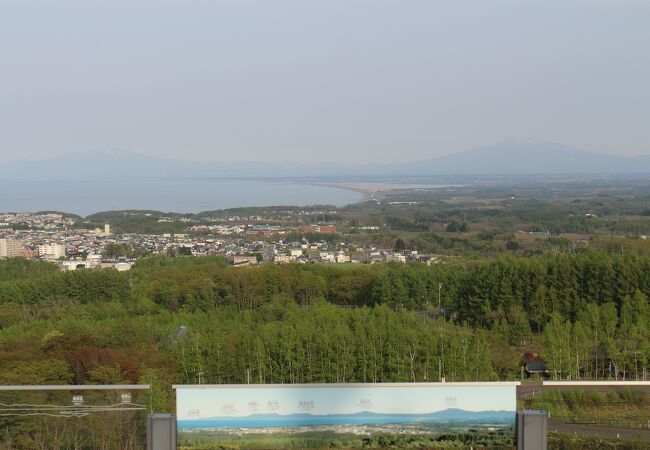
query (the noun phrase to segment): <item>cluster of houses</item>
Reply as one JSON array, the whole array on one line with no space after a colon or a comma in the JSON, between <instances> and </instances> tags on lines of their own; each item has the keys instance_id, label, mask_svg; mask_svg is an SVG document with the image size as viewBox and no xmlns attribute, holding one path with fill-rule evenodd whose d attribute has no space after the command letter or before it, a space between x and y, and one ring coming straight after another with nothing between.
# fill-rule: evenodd
<instances>
[{"instance_id":1,"label":"cluster of houses","mask_svg":"<svg viewBox=\"0 0 650 450\"><path fill-rule=\"evenodd\" d=\"M53 261L63 270L71 270L101 268L114 268L118 270L129 270L138 256L160 254L165 255L224 256L235 266L262 264L311 263L342 264L415 261L429 264L437 262L436 256L418 254L413 251L396 252L374 246L365 247L346 242L332 242L331 237L324 241L325 235L333 236L338 231L335 224L284 225L238 222L234 220L217 224L195 224L187 227L187 233L170 233L154 234L130 233L114 234L108 224L103 228L91 230L73 227L74 221L59 214L6 214L0 216L9 226L0 227L0 258L19 256ZM289 233L297 233L317 238L313 241L306 239L289 241ZM29 223L28 228L10 226L15 223Z\"/></svg>"},{"instance_id":2,"label":"cluster of houses","mask_svg":"<svg viewBox=\"0 0 650 450\"><path fill-rule=\"evenodd\" d=\"M321 225L307 225L303 226L291 225L257 224L237 223L239 224L199 224L189 227L188 231L195 233L206 234L206 233L223 236L234 235L244 235L250 237L258 237L263 238L275 235L285 235L292 232L331 234L337 233L336 225L329 224Z\"/></svg>"},{"instance_id":3,"label":"cluster of houses","mask_svg":"<svg viewBox=\"0 0 650 450\"><path fill-rule=\"evenodd\" d=\"M76 222L72 217L68 217L58 213L43 213L39 214L25 213L0 213L0 229L7 228L33 228L47 230L61 229L72 226Z\"/></svg>"}]
</instances>

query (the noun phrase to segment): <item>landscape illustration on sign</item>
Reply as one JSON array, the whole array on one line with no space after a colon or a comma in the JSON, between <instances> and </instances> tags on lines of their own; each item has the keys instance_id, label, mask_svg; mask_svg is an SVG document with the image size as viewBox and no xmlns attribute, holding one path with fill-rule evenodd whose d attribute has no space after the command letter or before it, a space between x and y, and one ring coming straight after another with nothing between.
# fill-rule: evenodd
<instances>
[{"instance_id":1,"label":"landscape illustration on sign","mask_svg":"<svg viewBox=\"0 0 650 450\"><path fill-rule=\"evenodd\" d=\"M343 385L239 387L230 386L192 387L177 387L178 426L183 448L194 448L209 442L246 448L260 445L260 439L267 445L280 447L290 440L301 439L301 446L319 446L326 442L345 440L346 444L383 435L424 436L435 438L451 433L507 439L512 435L516 405L514 383L492 383L448 385L419 383L411 385L404 384L386 385Z\"/></svg>"}]
</instances>

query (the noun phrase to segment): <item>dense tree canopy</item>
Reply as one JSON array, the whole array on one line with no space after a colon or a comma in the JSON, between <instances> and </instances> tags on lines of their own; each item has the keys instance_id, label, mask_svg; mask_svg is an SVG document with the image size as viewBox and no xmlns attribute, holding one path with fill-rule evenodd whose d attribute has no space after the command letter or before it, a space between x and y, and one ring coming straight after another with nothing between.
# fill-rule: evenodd
<instances>
[{"instance_id":1,"label":"dense tree canopy","mask_svg":"<svg viewBox=\"0 0 650 450\"><path fill-rule=\"evenodd\" d=\"M4 351L3 364L19 359L35 363L52 359L64 361L71 375L60 373L60 382L97 380L136 381L146 369L174 362L162 377L188 382L202 372L203 381L240 382L249 377L258 382L435 380L440 371L455 379L489 379L518 376L518 361L514 357L503 368L498 356L503 345L518 350L535 341L556 377L606 377L608 364L615 362L622 376L638 377L648 365L650 258L589 253L530 258L512 258L434 266L397 264L379 265L270 265L257 268L229 268L221 258L152 258L140 260L132 272L100 271L59 272L47 264L16 259L0 262L0 350ZM180 339L174 339L176 329L182 325L190 331ZM442 318L437 311L438 295L445 312Z\"/></svg>"},{"instance_id":2,"label":"dense tree canopy","mask_svg":"<svg viewBox=\"0 0 650 450\"><path fill-rule=\"evenodd\" d=\"M650 257L594 253L451 263L429 266L418 264L347 265L291 265L231 268L220 258L156 257L139 260L134 269L125 273L109 270L61 272L53 265L18 258L0 262L0 382L4 384L149 383L154 387L146 399L152 411L172 409L171 383L270 383L436 381L443 376L449 381L519 379L523 352L540 352L553 378L609 378L614 365L617 377L642 379L650 361Z\"/></svg>"}]
</instances>

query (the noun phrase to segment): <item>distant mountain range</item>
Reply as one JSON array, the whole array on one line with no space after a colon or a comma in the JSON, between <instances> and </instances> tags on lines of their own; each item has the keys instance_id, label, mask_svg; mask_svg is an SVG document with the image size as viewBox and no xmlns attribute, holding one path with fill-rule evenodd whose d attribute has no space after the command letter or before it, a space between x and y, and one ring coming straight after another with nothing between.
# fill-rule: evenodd
<instances>
[{"instance_id":1,"label":"distant mountain range","mask_svg":"<svg viewBox=\"0 0 650 450\"><path fill-rule=\"evenodd\" d=\"M387 414L364 411L352 414L340 414L318 415L306 413L301 413L282 415L274 413L270 414L253 414L243 417L214 417L191 420L179 420L180 429L205 428L220 428L243 427L255 428L289 426L345 425L383 425L404 423L457 422L480 424L513 423L515 411L469 411L453 408L441 411L421 414Z\"/></svg>"},{"instance_id":2,"label":"distant mountain range","mask_svg":"<svg viewBox=\"0 0 650 450\"><path fill-rule=\"evenodd\" d=\"M168 159L128 152L98 152L72 153L46 160L3 162L3 178L48 180L63 179L87 180L174 177L340 177L405 176L502 175L547 174L552 175L577 174L593 175L604 174L650 174L650 155L634 156L620 156L588 152L549 142L508 139L496 144L471 150L419 161L388 164L374 163L364 164L338 163L264 162L202 162L183 159Z\"/></svg>"},{"instance_id":3,"label":"distant mountain range","mask_svg":"<svg viewBox=\"0 0 650 450\"><path fill-rule=\"evenodd\" d=\"M568 174L628 174L650 173L650 155L634 156L620 156L582 151L559 144L549 142L508 139L496 144L414 163L400 165L397 169L405 173L447 175L514 175L537 174L561 175Z\"/></svg>"}]
</instances>

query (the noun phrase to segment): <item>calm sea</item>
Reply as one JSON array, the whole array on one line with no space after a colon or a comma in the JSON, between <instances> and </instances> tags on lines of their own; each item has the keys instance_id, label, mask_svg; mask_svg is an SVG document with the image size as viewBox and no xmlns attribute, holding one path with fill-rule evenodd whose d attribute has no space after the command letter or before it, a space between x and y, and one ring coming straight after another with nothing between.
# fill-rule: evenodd
<instances>
[{"instance_id":1,"label":"calm sea","mask_svg":"<svg viewBox=\"0 0 650 450\"><path fill-rule=\"evenodd\" d=\"M48 181L0 180L0 212L30 212L44 210L54 210L78 214L84 216L100 211L130 209L145 209L184 213L248 206L331 204L341 206L361 200L364 194L350 190L332 187L281 181L240 180L236 179L158 179L152 180L104 181Z\"/></svg>"},{"instance_id":2,"label":"calm sea","mask_svg":"<svg viewBox=\"0 0 650 450\"><path fill-rule=\"evenodd\" d=\"M313 415L309 414L282 415L270 414L255 414L244 417L218 417L194 420L178 420L179 429L185 430L194 429L225 428L254 428L332 425L384 425L406 423L434 426L439 425L445 426L454 423L471 423L476 426L488 424L512 424L515 415L515 411L490 411L474 413L469 411L451 410L451 412L444 411L428 414L380 414L363 412L354 414Z\"/></svg>"}]
</instances>

